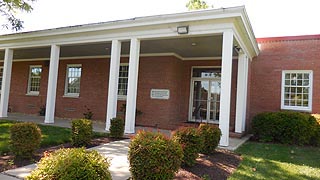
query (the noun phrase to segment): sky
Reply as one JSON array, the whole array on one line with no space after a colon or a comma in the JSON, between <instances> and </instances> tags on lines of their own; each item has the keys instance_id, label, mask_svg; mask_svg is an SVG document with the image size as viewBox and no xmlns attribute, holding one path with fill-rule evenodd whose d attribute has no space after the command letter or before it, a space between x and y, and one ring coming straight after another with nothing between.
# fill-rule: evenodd
<instances>
[{"instance_id":1,"label":"sky","mask_svg":"<svg viewBox=\"0 0 320 180\"><path fill-rule=\"evenodd\" d=\"M33 5L34 10L30 13L18 13L18 15L24 22L24 27L23 31L29 31L53 28L67 26L83 24L102 22L125 19L137 17L164 14L183 12L187 11L185 5L188 0L88 0L37 0ZM212 5L216 8L239 6L245 5L252 26L256 37L267 37L290 36L299 35L320 34L320 24L318 19L320 16L320 0L231 0L206 0L207 4ZM7 34L13 32L4 29L0 29L0 34ZM3 19L0 19L0 23L2 23Z\"/></svg>"}]
</instances>

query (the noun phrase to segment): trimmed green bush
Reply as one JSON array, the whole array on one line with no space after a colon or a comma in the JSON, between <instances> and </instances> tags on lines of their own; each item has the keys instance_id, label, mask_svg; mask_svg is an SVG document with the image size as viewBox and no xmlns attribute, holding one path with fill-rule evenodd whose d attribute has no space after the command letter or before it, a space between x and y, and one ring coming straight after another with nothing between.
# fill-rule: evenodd
<instances>
[{"instance_id":1,"label":"trimmed green bush","mask_svg":"<svg viewBox=\"0 0 320 180\"><path fill-rule=\"evenodd\" d=\"M203 144L202 144L200 152L205 154L209 154L213 153L218 146L221 136L221 130L217 127L213 125L207 124L200 124L198 128L200 137L203 139Z\"/></svg>"},{"instance_id":2,"label":"trimmed green bush","mask_svg":"<svg viewBox=\"0 0 320 180\"><path fill-rule=\"evenodd\" d=\"M182 149L180 145L166 137L160 133L156 133L143 131L140 131L132 140L129 146L128 159L130 163L130 169L132 176L133 180L141 180L145 179L152 180L163 180L172 179L180 167L183 155Z\"/></svg>"},{"instance_id":3,"label":"trimmed green bush","mask_svg":"<svg viewBox=\"0 0 320 180\"><path fill-rule=\"evenodd\" d=\"M314 130L315 132L311 139L311 145L318 146L320 146L320 115L318 114L314 114L312 115L315 119L315 121L314 125L315 129Z\"/></svg>"},{"instance_id":4,"label":"trimmed green bush","mask_svg":"<svg viewBox=\"0 0 320 180\"><path fill-rule=\"evenodd\" d=\"M39 127L34 123L29 122L26 122L22 123L18 123L13 125L10 130L10 139L11 149L15 156L21 158L31 158L34 152L39 148L41 141L41 131Z\"/></svg>"},{"instance_id":5,"label":"trimmed green bush","mask_svg":"<svg viewBox=\"0 0 320 180\"><path fill-rule=\"evenodd\" d=\"M111 175L108 169L110 165L108 161L96 151L90 151L83 148L73 148L69 149L60 149L42 158L37 165L37 168L31 172L31 174L25 179L30 180L70 180L81 179L104 180L111 180Z\"/></svg>"},{"instance_id":6,"label":"trimmed green bush","mask_svg":"<svg viewBox=\"0 0 320 180\"><path fill-rule=\"evenodd\" d=\"M72 127L71 142L73 146L78 147L85 146L90 144L93 132L92 127L92 121L87 119L77 119L72 121Z\"/></svg>"},{"instance_id":7,"label":"trimmed green bush","mask_svg":"<svg viewBox=\"0 0 320 180\"><path fill-rule=\"evenodd\" d=\"M181 145L183 150L183 165L189 166L193 166L195 163L197 158L198 158L201 147L203 143L203 139L200 137L199 132L197 128L189 127L184 127L179 129L173 133L173 140Z\"/></svg>"},{"instance_id":8,"label":"trimmed green bush","mask_svg":"<svg viewBox=\"0 0 320 180\"><path fill-rule=\"evenodd\" d=\"M124 134L124 129L125 123L123 119L121 118L113 118L111 119L110 130L109 128L110 132L110 137L118 138L122 138Z\"/></svg>"},{"instance_id":9,"label":"trimmed green bush","mask_svg":"<svg viewBox=\"0 0 320 180\"><path fill-rule=\"evenodd\" d=\"M273 112L263 113L259 114L253 118L252 126L254 137L258 140L262 142L277 142L285 144L291 144L300 145L311 144L311 140L315 135L317 126L315 118L309 114L296 112L283 111L285 112Z\"/></svg>"}]
</instances>

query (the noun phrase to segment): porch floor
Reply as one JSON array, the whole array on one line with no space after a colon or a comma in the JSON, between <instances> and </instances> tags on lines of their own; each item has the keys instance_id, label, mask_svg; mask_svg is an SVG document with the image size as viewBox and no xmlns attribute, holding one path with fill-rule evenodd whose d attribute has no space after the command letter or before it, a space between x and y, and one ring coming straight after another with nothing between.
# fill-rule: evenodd
<instances>
[{"instance_id":1,"label":"porch floor","mask_svg":"<svg viewBox=\"0 0 320 180\"><path fill-rule=\"evenodd\" d=\"M33 115L17 113L8 113L8 117L4 118L0 118L0 119L13 120L27 122L34 122L38 124L49 125L61 127L71 128L71 119L69 118L55 118L54 123L50 124L44 123L44 116ZM219 146L219 148L225 149L233 151L235 150L244 143L249 140L250 136L251 135L248 135L241 138L242 139L236 138L229 138L229 146L227 147ZM135 132L137 132L140 130L144 130L156 132L160 132L170 137L172 132L171 130L159 129L148 127L136 126L135 128ZM105 122L93 121L93 131L98 132L106 132L105 129ZM128 135L129 138L132 135Z\"/></svg>"}]
</instances>

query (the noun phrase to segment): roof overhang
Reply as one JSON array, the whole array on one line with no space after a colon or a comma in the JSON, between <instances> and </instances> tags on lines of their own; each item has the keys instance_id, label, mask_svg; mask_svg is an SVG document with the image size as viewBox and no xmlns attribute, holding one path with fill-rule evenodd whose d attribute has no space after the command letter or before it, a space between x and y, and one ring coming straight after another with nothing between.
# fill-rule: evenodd
<instances>
[{"instance_id":1,"label":"roof overhang","mask_svg":"<svg viewBox=\"0 0 320 180\"><path fill-rule=\"evenodd\" d=\"M258 46L248 17L244 7L239 7L216 9L196 11L181 13L142 17L124 20L99 23L90 24L66 27L44 30L4 35L0 36L0 49L10 48L14 49L25 48L42 47L49 46L53 44L62 45L68 45L94 43L105 42L109 42L114 39L117 39L123 41L129 41L132 37L144 40L150 40L174 38L183 38L204 36L213 35L221 35L226 30L233 30L236 42L245 52L250 58L257 56L259 52ZM184 35L177 34L177 26L189 26L189 33Z\"/></svg>"}]
</instances>

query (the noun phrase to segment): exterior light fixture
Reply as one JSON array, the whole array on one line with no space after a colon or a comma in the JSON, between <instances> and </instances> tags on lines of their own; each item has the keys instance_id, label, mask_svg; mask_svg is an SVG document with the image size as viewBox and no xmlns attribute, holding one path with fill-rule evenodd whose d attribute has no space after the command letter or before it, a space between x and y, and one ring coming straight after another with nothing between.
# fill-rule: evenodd
<instances>
[{"instance_id":1,"label":"exterior light fixture","mask_svg":"<svg viewBox=\"0 0 320 180\"><path fill-rule=\"evenodd\" d=\"M234 49L237 53L240 53L242 49L240 48L242 47L240 47L236 45L235 44Z\"/></svg>"},{"instance_id":2,"label":"exterior light fixture","mask_svg":"<svg viewBox=\"0 0 320 180\"><path fill-rule=\"evenodd\" d=\"M178 26L177 29L178 34L188 34L189 30L189 26Z\"/></svg>"}]
</instances>

